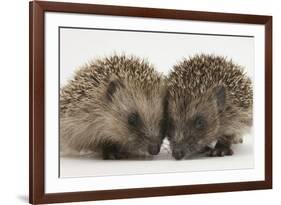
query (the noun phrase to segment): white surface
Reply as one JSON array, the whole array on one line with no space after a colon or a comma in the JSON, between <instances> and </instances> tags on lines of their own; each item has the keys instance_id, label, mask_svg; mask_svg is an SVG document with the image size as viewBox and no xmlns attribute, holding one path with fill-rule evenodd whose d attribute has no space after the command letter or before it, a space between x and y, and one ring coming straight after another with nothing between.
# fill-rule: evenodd
<instances>
[{"instance_id":1,"label":"white surface","mask_svg":"<svg viewBox=\"0 0 281 205\"><path fill-rule=\"evenodd\" d=\"M0 13L1 19L10 19L0 21L1 27L0 42L1 46L0 51L2 65L0 69L5 76L14 76L15 82L11 83L11 79L7 77L3 77L0 83L2 96L9 100L0 100L1 120L1 132L2 146L0 150L1 160L0 178L1 182L0 186L1 196L0 200L1 204L27 204L28 197L28 16L27 1L19 0L2 2L2 9ZM280 79L281 73L281 61L280 57L281 50L281 46L274 46L274 59L273 57L274 71L273 81L274 87L274 123L273 127L274 139L273 149L274 157L274 190L266 190L207 194L205 194L175 196L116 200L76 203L65 203L71 205L85 204L104 205L130 205L157 204L166 205L175 204L179 205L194 204L201 204L232 205L243 204L247 202L258 205L263 205L264 203L275 204L281 199L281 165L280 161L281 151L280 146L281 142L280 122L281 102L280 91L281 83ZM181 0L159 1L143 0L82 0L78 2L84 2L138 6L144 6L183 9L216 11L225 12L233 12L274 15L274 27L273 32L275 45L281 45L281 15L279 2L275 0L256 0L254 3L250 0L238 0L234 1L224 0L211 1L203 0L192 0L184 2ZM14 8L13 12L6 8Z\"/></svg>"},{"instance_id":2,"label":"white surface","mask_svg":"<svg viewBox=\"0 0 281 205\"><path fill-rule=\"evenodd\" d=\"M160 153L152 159L132 160L103 160L93 154L85 154L79 157L64 157L60 159L61 177L81 177L121 175L130 175L156 173L170 173L208 171L224 170L243 169L250 169L254 167L254 159L252 141L252 136L245 136L243 144L238 144L233 146L234 155L222 157L208 157L204 155L197 156L190 159L182 160L178 161L172 158L168 147L168 143L164 142Z\"/></svg>"},{"instance_id":3,"label":"white surface","mask_svg":"<svg viewBox=\"0 0 281 205\"><path fill-rule=\"evenodd\" d=\"M47 13L45 17L46 26L45 31L45 43L46 47L45 52L45 88L46 94L45 101L45 150L45 193L80 191L115 189L163 186L184 185L244 181L264 180L264 96L263 92L264 86L264 27L259 25L216 23L188 21L151 19L124 17L117 17L89 15L84 15ZM154 30L158 31L203 33L214 34L249 35L254 36L255 70L254 81L259 82L254 84L254 134L255 138L254 149L254 159L255 165L253 169L248 169L228 170L223 172L219 171L186 172L153 174L121 175L116 176L114 175L103 177L58 178L58 91L58 27L63 25L64 26L87 27L120 29L145 30L149 31ZM142 171L145 172L145 166Z\"/></svg>"}]
</instances>

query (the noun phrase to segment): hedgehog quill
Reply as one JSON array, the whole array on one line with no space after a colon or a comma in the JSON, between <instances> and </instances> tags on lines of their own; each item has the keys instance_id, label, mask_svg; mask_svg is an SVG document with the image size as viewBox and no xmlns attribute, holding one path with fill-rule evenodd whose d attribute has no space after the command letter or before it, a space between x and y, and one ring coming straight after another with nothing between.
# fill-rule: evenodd
<instances>
[{"instance_id":1,"label":"hedgehog quill","mask_svg":"<svg viewBox=\"0 0 281 205\"><path fill-rule=\"evenodd\" d=\"M233 155L231 145L235 143L242 143L242 138L245 133L249 131L252 124L253 93L251 80L245 74L242 67L223 57L211 55L207 55L201 54L185 60L174 66L168 77L168 92L167 96L168 106L167 110L168 120L167 136L170 142L173 158L178 159L186 158L198 153L204 151L209 144L216 142L214 147L208 149L208 156L216 156Z\"/></svg>"},{"instance_id":2,"label":"hedgehog quill","mask_svg":"<svg viewBox=\"0 0 281 205\"><path fill-rule=\"evenodd\" d=\"M164 96L166 93L165 84L161 75L148 63L144 60L136 57L123 55L119 56L115 55L110 57L96 60L78 70L72 80L60 90L60 147L62 153L69 153L84 150L88 150L101 153L104 159L120 159L158 154L164 137Z\"/></svg>"}]
</instances>

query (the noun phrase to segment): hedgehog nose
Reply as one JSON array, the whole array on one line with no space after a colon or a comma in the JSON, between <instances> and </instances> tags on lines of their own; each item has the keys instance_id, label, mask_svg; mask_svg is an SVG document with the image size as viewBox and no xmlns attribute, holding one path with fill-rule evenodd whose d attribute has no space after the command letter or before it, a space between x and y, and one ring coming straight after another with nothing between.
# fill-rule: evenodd
<instances>
[{"instance_id":1,"label":"hedgehog nose","mask_svg":"<svg viewBox=\"0 0 281 205\"><path fill-rule=\"evenodd\" d=\"M160 151L160 145L158 144L153 144L155 145L150 145L148 146L148 150L149 154L153 155L157 155Z\"/></svg>"},{"instance_id":2,"label":"hedgehog nose","mask_svg":"<svg viewBox=\"0 0 281 205\"><path fill-rule=\"evenodd\" d=\"M183 150L179 149L175 149L174 151L173 149L172 155L176 160L180 160L181 159L185 156L185 152Z\"/></svg>"}]
</instances>

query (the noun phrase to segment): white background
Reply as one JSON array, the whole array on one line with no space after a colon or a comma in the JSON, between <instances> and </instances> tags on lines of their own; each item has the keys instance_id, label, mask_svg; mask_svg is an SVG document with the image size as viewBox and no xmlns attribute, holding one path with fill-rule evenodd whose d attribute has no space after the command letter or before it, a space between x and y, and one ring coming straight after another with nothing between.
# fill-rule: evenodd
<instances>
[{"instance_id":1,"label":"white background","mask_svg":"<svg viewBox=\"0 0 281 205\"><path fill-rule=\"evenodd\" d=\"M165 74L176 64L185 57L187 58L193 55L202 53L219 55L227 57L243 67L248 71L248 75L253 79L254 55L254 37L223 36L211 35L174 34L168 33L145 32L96 30L88 29L60 28L60 34L61 56L60 79L61 86L65 84L73 75L75 69L95 58L99 58L111 55L114 53L120 54L124 53L128 55L135 55L139 57L144 58L154 65L156 70ZM153 25L153 31L158 31ZM147 22L145 27L149 27ZM190 32L190 27L186 26ZM214 31L218 33L219 31Z\"/></svg>"},{"instance_id":2,"label":"white background","mask_svg":"<svg viewBox=\"0 0 281 205\"><path fill-rule=\"evenodd\" d=\"M2 141L1 158L2 163L1 170L1 196L0 200L1 204L23 204L27 203L28 186L28 3L24 0L17 0L19 1L2 2L1 9L1 31L0 36L2 71L0 84L1 90L1 137ZM135 0L127 0L120 1L109 0L105 1L87 1L92 3L155 7L196 10L261 14L274 15L274 45L279 45L274 47L274 57L273 61L274 69L274 85L276 92L274 92L274 105L281 105L281 99L278 94L278 87L280 87L280 79L281 73L280 69L281 65L280 55L281 49L281 28L280 30L281 21L280 6L277 5L279 1L269 0L255 0L254 2L249 0L238 0L230 2L227 0L196 0L188 1L174 0L157 2L149 0L145 1ZM271 203L277 203L274 201L280 201L281 182L280 147L280 131L276 129L278 126L280 107L274 107L274 184L274 190L244 192L226 193L182 196L135 199L95 202L94 204L171 204L222 204L234 205L247 202L258 204ZM88 202L83 204L92 204L92 202Z\"/></svg>"}]
</instances>

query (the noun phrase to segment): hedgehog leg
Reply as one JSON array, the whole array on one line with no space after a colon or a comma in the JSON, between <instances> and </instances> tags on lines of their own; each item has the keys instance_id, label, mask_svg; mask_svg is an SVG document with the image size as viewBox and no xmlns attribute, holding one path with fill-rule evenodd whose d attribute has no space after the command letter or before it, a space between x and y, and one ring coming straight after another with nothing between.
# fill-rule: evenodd
<instances>
[{"instance_id":1,"label":"hedgehog leg","mask_svg":"<svg viewBox=\"0 0 281 205\"><path fill-rule=\"evenodd\" d=\"M233 150L231 148L232 142L232 138L234 137L229 136L225 136L221 138L220 138L213 149L210 149L207 153L208 156L212 156L213 157L218 156L233 155Z\"/></svg>"},{"instance_id":2,"label":"hedgehog leg","mask_svg":"<svg viewBox=\"0 0 281 205\"><path fill-rule=\"evenodd\" d=\"M121 151L120 146L116 144L112 144L108 145L104 145L102 151L103 159L107 160L124 159L128 158L128 153L123 151Z\"/></svg>"}]
</instances>

